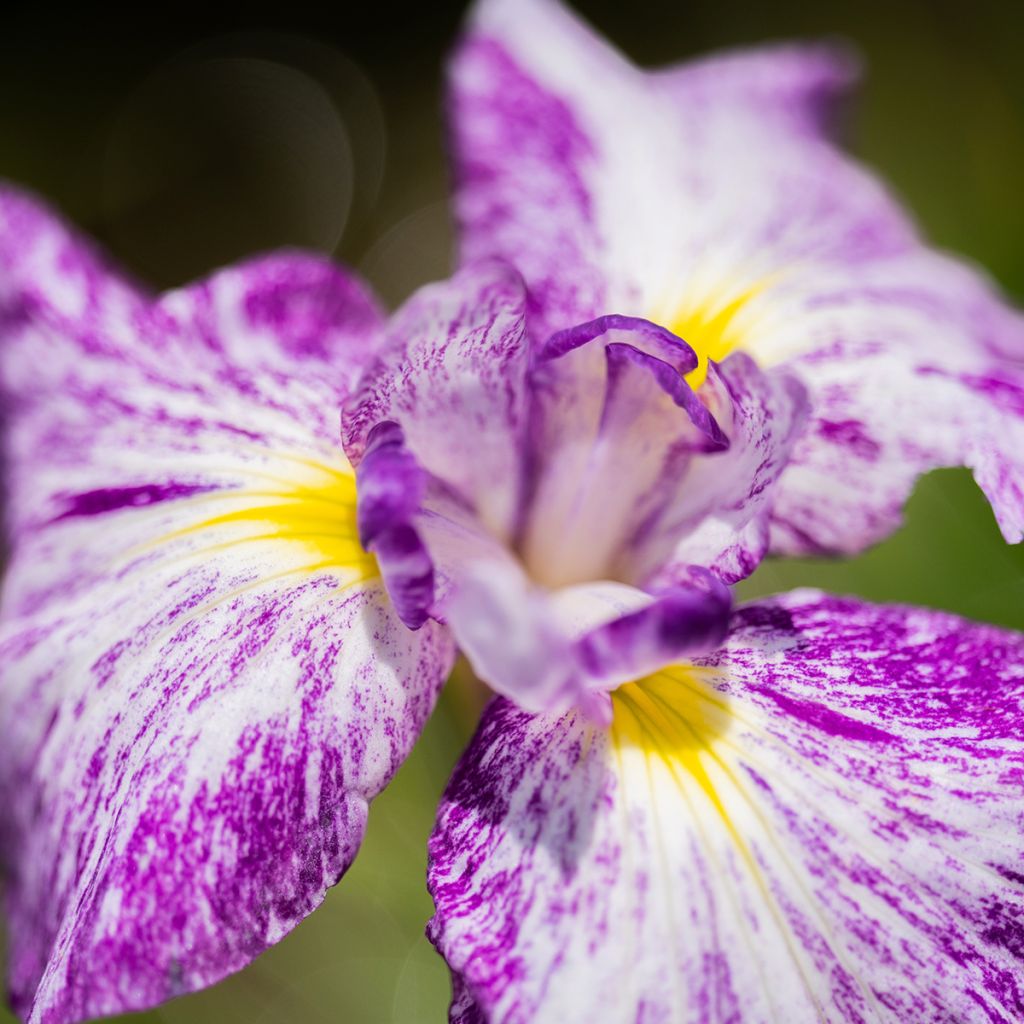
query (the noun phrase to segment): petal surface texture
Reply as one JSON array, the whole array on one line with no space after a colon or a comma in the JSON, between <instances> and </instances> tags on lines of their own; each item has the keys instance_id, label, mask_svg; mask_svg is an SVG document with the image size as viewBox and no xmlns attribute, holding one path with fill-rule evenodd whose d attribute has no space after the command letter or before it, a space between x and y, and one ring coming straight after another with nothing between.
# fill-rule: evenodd
<instances>
[{"instance_id":1,"label":"petal surface texture","mask_svg":"<svg viewBox=\"0 0 1024 1024\"><path fill-rule=\"evenodd\" d=\"M835 107L857 73L850 55L820 47L777 47L729 54L650 73L631 65L556 0L480 0L452 65L450 106L455 157L456 208L464 260L501 256L515 263L528 282L531 331L541 343L555 331L610 313L646 318L666 327L694 347L700 360L687 379L698 389L709 365L743 349L764 368L785 365L800 377L810 393L811 421L776 497L773 549L781 553L860 550L898 527L904 502L918 475L937 466L968 465L988 497L1007 540L1024 537L1024 319L1004 305L983 274L925 248L910 220L873 176L841 152L828 137Z\"/></svg>"},{"instance_id":2,"label":"petal surface texture","mask_svg":"<svg viewBox=\"0 0 1024 1024\"><path fill-rule=\"evenodd\" d=\"M1024 638L933 611L879 606L802 591L739 609L726 645L714 656L661 672L613 692L613 723L605 730L577 714L528 716L500 698L491 705L444 798L430 848L429 881L437 909L429 931L455 977L452 1019L457 1022L793 1022L1018 1021L1024 1013L1024 741Z\"/></svg>"},{"instance_id":3,"label":"petal surface texture","mask_svg":"<svg viewBox=\"0 0 1024 1024\"><path fill-rule=\"evenodd\" d=\"M385 785L415 740L451 660L448 642L433 623L413 634L401 623L356 535L355 483L338 438L338 405L381 335L378 310L358 282L320 258L295 254L271 256L218 273L204 282L152 300L110 271L97 254L31 199L6 189L0 192L0 363L6 424L7 529L11 555L0 620L3 833L10 916L10 987L18 1013L38 1024L61 1024L141 1008L214 982L248 963L310 912L348 867L361 841L369 802Z\"/></svg>"}]
</instances>

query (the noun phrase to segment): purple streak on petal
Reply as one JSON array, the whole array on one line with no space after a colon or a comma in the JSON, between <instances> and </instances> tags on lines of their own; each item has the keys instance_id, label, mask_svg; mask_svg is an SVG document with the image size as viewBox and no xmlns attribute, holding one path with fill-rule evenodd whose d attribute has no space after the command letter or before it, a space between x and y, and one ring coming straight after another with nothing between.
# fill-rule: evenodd
<instances>
[{"instance_id":1,"label":"purple streak on petal","mask_svg":"<svg viewBox=\"0 0 1024 1024\"><path fill-rule=\"evenodd\" d=\"M426 474L406 447L401 427L391 421L377 424L369 433L364 453L356 474L358 501L357 520L361 545L376 556L386 585L400 618L411 629L418 629L426 622L434 599L434 565L412 521L420 510L426 487Z\"/></svg>"},{"instance_id":2,"label":"purple streak on petal","mask_svg":"<svg viewBox=\"0 0 1024 1024\"><path fill-rule=\"evenodd\" d=\"M298 252L273 254L249 263L249 267L259 269L258 286L250 289L243 300L245 313L252 327L266 327L279 337L285 354L298 360L312 358L327 364L337 357L337 338L348 338L348 350L342 354L346 362L354 361L352 347L357 344L366 345L360 360L369 359L374 340L382 330L384 317L379 305L364 283L350 273L318 256Z\"/></svg>"},{"instance_id":3,"label":"purple streak on petal","mask_svg":"<svg viewBox=\"0 0 1024 1024\"><path fill-rule=\"evenodd\" d=\"M185 498L215 490L215 485L207 484L166 483L162 484L143 484L130 487L114 488L104 488L76 494L56 497L65 504L64 511L54 518L55 522L74 517L100 515L126 508L142 507Z\"/></svg>"},{"instance_id":4,"label":"purple streak on petal","mask_svg":"<svg viewBox=\"0 0 1024 1024\"><path fill-rule=\"evenodd\" d=\"M882 743L895 742L895 737L885 730L836 712L824 705L806 701L795 700L783 693L773 692L769 696L778 706L781 712L789 717L838 740L857 741L872 743Z\"/></svg>"},{"instance_id":5,"label":"purple streak on petal","mask_svg":"<svg viewBox=\"0 0 1024 1024\"><path fill-rule=\"evenodd\" d=\"M880 446L868 433L864 424L857 420L849 419L838 422L820 418L816 425L819 434L830 443L847 447L866 462L876 460L880 452Z\"/></svg>"}]
</instances>

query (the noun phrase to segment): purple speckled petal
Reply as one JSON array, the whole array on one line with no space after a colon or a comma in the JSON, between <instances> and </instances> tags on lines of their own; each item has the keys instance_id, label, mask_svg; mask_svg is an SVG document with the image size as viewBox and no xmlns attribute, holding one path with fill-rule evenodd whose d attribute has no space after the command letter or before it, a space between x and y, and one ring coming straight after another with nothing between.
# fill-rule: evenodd
<instances>
[{"instance_id":1,"label":"purple speckled petal","mask_svg":"<svg viewBox=\"0 0 1024 1024\"><path fill-rule=\"evenodd\" d=\"M613 725L604 730L578 714L529 716L502 699L494 702L448 787L430 845L429 882L437 910L429 931L456 979L453 1020L511 1024L596 1020L613 1024L676 1020L755 1022L1015 1022L1024 1016L1024 638L942 614L799 592L738 610L730 637L714 657L665 671L615 692Z\"/></svg>"},{"instance_id":2,"label":"purple speckled petal","mask_svg":"<svg viewBox=\"0 0 1024 1024\"><path fill-rule=\"evenodd\" d=\"M381 421L394 421L402 428L407 446L421 466L459 492L496 536L509 538L516 524L521 502L523 438L527 427L527 394L525 384L528 354L524 336L524 296L521 280L511 268L493 261L465 269L449 281L421 288L391 320L384 354L367 372L343 419L344 444L353 464L359 464L369 432Z\"/></svg>"},{"instance_id":3,"label":"purple speckled petal","mask_svg":"<svg viewBox=\"0 0 1024 1024\"><path fill-rule=\"evenodd\" d=\"M837 101L856 74L850 55L822 48L777 47L713 57L665 71L645 72L631 65L556 0L480 0L452 68L452 116L456 155L456 202L464 256L512 258L528 283L532 328L538 337L611 309L660 322L693 345L703 360L742 348L766 368L783 366L800 377L810 393L811 424L780 487L771 545L777 553L855 552L891 533L917 476L937 466L968 465L986 494L1008 541L1024 536L1024 473L1021 401L1024 359L1024 319L1009 311L981 274L926 249L909 219L876 179L832 145L827 133Z\"/></svg>"},{"instance_id":4,"label":"purple speckled petal","mask_svg":"<svg viewBox=\"0 0 1024 1024\"><path fill-rule=\"evenodd\" d=\"M696 105L720 108L756 108L763 119L777 119L781 130L807 134L835 134L842 125L842 105L860 73L859 59L855 53L834 42L827 45L777 44L704 57L655 73L656 84L685 109Z\"/></svg>"},{"instance_id":5,"label":"purple speckled petal","mask_svg":"<svg viewBox=\"0 0 1024 1024\"><path fill-rule=\"evenodd\" d=\"M349 865L361 841L368 801L385 785L415 739L451 661L450 644L436 625L409 633L384 593L374 560L357 543L355 481L337 441L337 403L380 334L376 313L359 284L322 260L303 256L269 256L154 301L110 273L93 251L33 202L6 190L0 194L0 366L6 424L4 459L11 558L0 613L1 725L0 789L10 925L9 981L15 1007L32 1024L62 1024L144 1007L209 984L248 963L312 910Z\"/></svg>"},{"instance_id":6,"label":"purple speckled petal","mask_svg":"<svg viewBox=\"0 0 1024 1024\"><path fill-rule=\"evenodd\" d=\"M854 552L884 537L900 524L903 505L920 473L940 466L967 465L989 500L1005 538L1012 543L1024 539L1024 318L1003 306L992 288L975 273L943 257L920 252L899 260L807 278L796 275L779 286L773 316L763 318L759 340L765 351L777 351L808 386L812 418L777 491L771 546L779 553Z\"/></svg>"}]
</instances>

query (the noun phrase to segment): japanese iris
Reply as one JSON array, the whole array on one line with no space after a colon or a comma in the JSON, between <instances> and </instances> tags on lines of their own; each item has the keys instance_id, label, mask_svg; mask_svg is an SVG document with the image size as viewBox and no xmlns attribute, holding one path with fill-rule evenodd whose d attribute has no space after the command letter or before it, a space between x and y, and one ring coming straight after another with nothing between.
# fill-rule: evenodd
<instances>
[{"instance_id":1,"label":"japanese iris","mask_svg":"<svg viewBox=\"0 0 1024 1024\"><path fill-rule=\"evenodd\" d=\"M387 320L358 280L318 258L289 254L258 259L162 297L144 294L32 199L0 190L0 348L10 562L1 609L0 783L12 934L10 991L26 1020L56 1024L146 1006L213 982L250 961L314 908L356 855L370 803L410 750L459 648L497 696L450 782L430 845L431 937L452 968L454 1022L1015 1020L1023 1016L1024 638L942 614L798 592L731 610L728 588L771 550L855 550L891 529L914 476L935 464L971 464L1010 539L1021 531L1021 323L974 273L923 248L890 198L822 135L828 101L849 75L848 63L816 50L768 50L647 75L632 68L561 8L543 0L482 2L453 65L453 114L464 265L449 281L423 289Z\"/></svg>"}]
</instances>

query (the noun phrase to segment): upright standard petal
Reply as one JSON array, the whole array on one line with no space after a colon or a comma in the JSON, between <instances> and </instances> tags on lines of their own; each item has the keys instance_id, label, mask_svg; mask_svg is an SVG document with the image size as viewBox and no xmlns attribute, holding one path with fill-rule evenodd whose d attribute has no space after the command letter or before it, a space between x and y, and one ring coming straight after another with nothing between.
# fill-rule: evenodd
<instances>
[{"instance_id":1,"label":"upright standard petal","mask_svg":"<svg viewBox=\"0 0 1024 1024\"><path fill-rule=\"evenodd\" d=\"M275 255L216 275L208 281L153 301L109 272L100 258L35 203L7 191L0 193L0 369L6 416L7 527L12 550L0 618L3 836L11 920L10 987L17 1010L33 1023L60 1024L140 1008L211 983L248 963L314 908L350 864L362 837L368 802L385 785L415 739L451 661L450 645L438 627L408 632L383 592L375 562L357 543L354 477L337 440L338 401L379 339L380 317L360 284L316 257Z\"/></svg>"},{"instance_id":2,"label":"upright standard petal","mask_svg":"<svg viewBox=\"0 0 1024 1024\"><path fill-rule=\"evenodd\" d=\"M354 464L360 463L370 431L380 422L395 421L401 426L409 451L425 470L446 481L475 511L482 523L497 536L509 540L517 524L522 496L522 458L528 422L528 398L525 379L529 354L526 342L523 286L520 276L508 265L490 261L466 268L449 281L427 286L415 294L391 320L380 358L367 370L359 390L347 407L343 423L345 447Z\"/></svg>"},{"instance_id":3,"label":"upright standard petal","mask_svg":"<svg viewBox=\"0 0 1024 1024\"><path fill-rule=\"evenodd\" d=\"M456 169L456 205L465 257L501 256L514 260L527 280L536 336L609 312L645 317L667 327L693 345L702 362L689 379L698 388L711 361L742 348L764 367L788 365L807 386L812 404L808 431L780 485L773 545L778 552L858 551L898 526L901 507L918 475L937 466L970 465L1009 541L1024 535L1020 498L1024 490L1024 319L1007 309L981 274L926 250L910 221L876 180L833 146L827 136L831 109L854 75L850 56L820 48L778 47L728 55L649 74L633 67L555 0L480 0L452 66L451 106ZM823 479L838 481L820 502Z\"/></svg>"},{"instance_id":4,"label":"upright standard petal","mask_svg":"<svg viewBox=\"0 0 1024 1024\"><path fill-rule=\"evenodd\" d=\"M430 845L429 881L437 909L429 933L454 972L453 1021L542 1022L563 1020L793 1022L1017 1021L1024 1012L1024 638L937 612L888 607L800 592L739 609L725 647L711 657L665 670L615 691L611 728L601 729L579 715L531 716L495 700L448 787Z\"/></svg>"}]
</instances>

